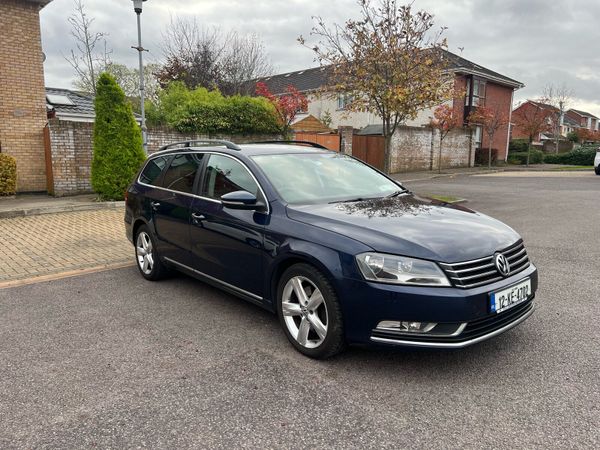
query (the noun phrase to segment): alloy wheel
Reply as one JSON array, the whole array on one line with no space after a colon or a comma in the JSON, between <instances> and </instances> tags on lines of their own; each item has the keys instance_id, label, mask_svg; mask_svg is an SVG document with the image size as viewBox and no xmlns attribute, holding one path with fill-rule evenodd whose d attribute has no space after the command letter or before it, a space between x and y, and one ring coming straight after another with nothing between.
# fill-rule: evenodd
<instances>
[{"instance_id":1,"label":"alloy wheel","mask_svg":"<svg viewBox=\"0 0 600 450\"><path fill-rule=\"evenodd\" d=\"M307 278L302 276L293 276L286 284L283 290L281 303L283 316L287 328L292 337L302 346L308 348L315 348L321 345L327 336L328 324L328 314L325 301L321 292L313 282Z\"/></svg>"},{"instance_id":2,"label":"alloy wheel","mask_svg":"<svg viewBox=\"0 0 600 450\"><path fill-rule=\"evenodd\" d=\"M154 261L152 241L148 233L141 231L138 235L136 243L136 252L138 264L141 270L145 275L149 275L152 271L154 266Z\"/></svg>"}]
</instances>

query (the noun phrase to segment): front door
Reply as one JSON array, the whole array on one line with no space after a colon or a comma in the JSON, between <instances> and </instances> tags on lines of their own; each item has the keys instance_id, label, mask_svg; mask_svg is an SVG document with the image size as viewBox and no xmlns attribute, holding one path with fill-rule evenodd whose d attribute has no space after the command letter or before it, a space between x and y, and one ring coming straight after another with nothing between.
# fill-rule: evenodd
<instances>
[{"instance_id":1,"label":"front door","mask_svg":"<svg viewBox=\"0 0 600 450\"><path fill-rule=\"evenodd\" d=\"M158 241L158 250L162 256L188 266L192 265L192 260L190 252L190 220L191 210L194 198L193 193L203 154L189 153L175 156L172 160L162 179L161 188L156 190L154 199L151 203L156 234Z\"/></svg>"},{"instance_id":2,"label":"front door","mask_svg":"<svg viewBox=\"0 0 600 450\"><path fill-rule=\"evenodd\" d=\"M225 155L210 154L199 191L200 197L195 199L192 206L191 247L195 269L220 281L259 297L263 296L263 275L262 259L265 213L224 208L219 199L223 195L230 192L245 190L254 194L260 199L264 200L256 182L246 167L236 159Z\"/></svg>"}]
</instances>

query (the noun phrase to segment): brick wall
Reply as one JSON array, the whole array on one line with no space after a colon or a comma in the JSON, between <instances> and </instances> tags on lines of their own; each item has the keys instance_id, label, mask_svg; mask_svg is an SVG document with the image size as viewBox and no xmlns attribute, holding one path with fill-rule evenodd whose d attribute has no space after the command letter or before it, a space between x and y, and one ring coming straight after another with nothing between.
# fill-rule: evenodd
<instances>
[{"instance_id":1,"label":"brick wall","mask_svg":"<svg viewBox=\"0 0 600 450\"><path fill-rule=\"evenodd\" d=\"M390 158L390 173L405 171L438 169L439 147L439 131L426 127L410 127L404 126L397 129L392 139L392 146ZM450 131L443 141L442 154L442 168L472 166L474 161L474 150L470 148L471 143L468 128Z\"/></svg>"},{"instance_id":2,"label":"brick wall","mask_svg":"<svg viewBox=\"0 0 600 450\"><path fill-rule=\"evenodd\" d=\"M52 118L48 123L50 133L51 149L51 162L54 184L54 195L59 196L66 196L92 192L91 181L91 163L93 151L92 143L93 129L93 123L66 121ZM159 150L162 146L173 143L193 139L204 139L209 137L201 135L185 134L164 128L148 128L148 137L149 153L151 154ZM221 136L213 138L229 140L238 143L246 143L254 141L281 139L281 136L265 135L249 135L245 136Z\"/></svg>"},{"instance_id":3,"label":"brick wall","mask_svg":"<svg viewBox=\"0 0 600 450\"><path fill-rule=\"evenodd\" d=\"M162 146L176 142L197 139L221 139L240 144L260 141L277 140L283 139L281 135L227 135L211 136L200 134L184 134L171 129L159 127L148 128L148 153L151 154L159 150Z\"/></svg>"},{"instance_id":4,"label":"brick wall","mask_svg":"<svg viewBox=\"0 0 600 450\"><path fill-rule=\"evenodd\" d=\"M34 2L27 2L19 0L1 0L0 8L0 150L15 157L17 161L17 188L18 192L33 191L46 191L45 157L43 138L43 129L46 123L46 108L42 54L39 19L39 5Z\"/></svg>"},{"instance_id":5,"label":"brick wall","mask_svg":"<svg viewBox=\"0 0 600 450\"><path fill-rule=\"evenodd\" d=\"M54 195L61 196L92 192L90 179L91 169L93 123L62 121L58 119L51 119L48 123L50 132L51 150L51 164L53 173L54 189Z\"/></svg>"},{"instance_id":6,"label":"brick wall","mask_svg":"<svg viewBox=\"0 0 600 450\"><path fill-rule=\"evenodd\" d=\"M486 92L485 105L495 110L497 109L504 112L507 117L512 109L512 99L513 89L511 88L488 82L486 86ZM492 148L498 149L498 160L506 160L509 137L508 130L509 132L508 123L498 129L494 135L492 143ZM482 148L489 148L489 137L483 132L482 141Z\"/></svg>"}]
</instances>

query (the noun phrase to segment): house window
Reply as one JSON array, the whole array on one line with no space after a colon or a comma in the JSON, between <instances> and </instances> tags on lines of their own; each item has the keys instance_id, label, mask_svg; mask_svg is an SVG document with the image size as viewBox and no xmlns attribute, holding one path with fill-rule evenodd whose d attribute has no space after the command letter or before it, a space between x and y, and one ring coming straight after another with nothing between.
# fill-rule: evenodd
<instances>
[{"instance_id":1,"label":"house window","mask_svg":"<svg viewBox=\"0 0 600 450\"><path fill-rule=\"evenodd\" d=\"M338 97L338 105L337 109L340 110L345 110L350 103L351 103L353 99L352 95L348 94L339 94Z\"/></svg>"},{"instance_id":2,"label":"house window","mask_svg":"<svg viewBox=\"0 0 600 450\"><path fill-rule=\"evenodd\" d=\"M477 125L474 129L473 134L473 141L475 145L475 148L481 148L482 138L482 127Z\"/></svg>"},{"instance_id":3,"label":"house window","mask_svg":"<svg viewBox=\"0 0 600 450\"><path fill-rule=\"evenodd\" d=\"M474 78L475 79L467 79L466 95L465 102L465 106L484 106L485 100L486 82L482 80ZM472 92L472 103L468 104L471 98L471 90Z\"/></svg>"}]
</instances>

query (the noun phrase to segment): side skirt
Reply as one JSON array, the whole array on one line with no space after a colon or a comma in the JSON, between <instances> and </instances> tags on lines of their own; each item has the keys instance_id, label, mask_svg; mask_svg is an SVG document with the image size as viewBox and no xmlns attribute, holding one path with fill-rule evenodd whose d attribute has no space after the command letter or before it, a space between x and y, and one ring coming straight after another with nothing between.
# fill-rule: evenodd
<instances>
[{"instance_id":1,"label":"side skirt","mask_svg":"<svg viewBox=\"0 0 600 450\"><path fill-rule=\"evenodd\" d=\"M164 259L167 264L184 273L206 283L225 291L238 297L250 302L267 310L273 312L272 306L266 303L263 298L259 296L213 277L174 260L166 257Z\"/></svg>"}]
</instances>

